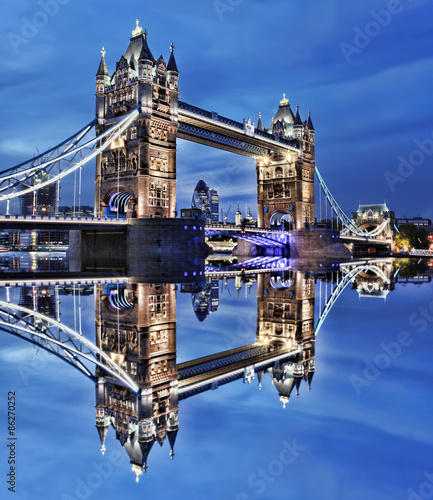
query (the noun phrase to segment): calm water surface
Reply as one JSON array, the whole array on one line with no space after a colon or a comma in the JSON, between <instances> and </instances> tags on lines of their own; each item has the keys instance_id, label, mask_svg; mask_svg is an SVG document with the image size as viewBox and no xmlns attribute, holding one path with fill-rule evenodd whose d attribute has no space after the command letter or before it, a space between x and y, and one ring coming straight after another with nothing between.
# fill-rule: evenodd
<instances>
[{"instance_id":1,"label":"calm water surface","mask_svg":"<svg viewBox=\"0 0 433 500\"><path fill-rule=\"evenodd\" d=\"M9 332L3 324L0 345L2 392L1 498L38 499L109 499L128 498L231 499L235 500L289 498L397 500L433 497L433 405L432 401L433 373L433 285L424 267L420 278L406 281L392 262L378 266L380 273L363 269L339 296L314 339L314 328L329 295L344 273L291 271L234 278L208 280L207 285L130 283L117 285L0 286L4 322L7 314L29 331L47 332L48 321L30 314L27 309L55 319L99 345L149 392L140 400L99 370L99 392L95 392L95 383L61 359ZM210 390L202 390L200 379L207 373L198 371L198 388L182 393L177 413L173 390L181 391L183 380L177 382L176 365L186 378L184 362L249 345L259 346L269 359L262 370L234 372L243 364L240 359L219 366L233 381L210 381ZM6 409L8 391L16 393L17 458L16 493L7 491L8 459ZM146 437L139 447L147 453L147 473L131 470L130 458L137 459L137 443L132 443L138 434ZM95 405L101 433L102 421L113 423L104 436L105 455L101 454L101 439L95 424ZM140 430L134 424L139 403L147 425ZM169 434L176 437L171 459ZM208 372L219 368L207 365ZM128 401L121 409L120 400Z\"/></svg>"}]
</instances>

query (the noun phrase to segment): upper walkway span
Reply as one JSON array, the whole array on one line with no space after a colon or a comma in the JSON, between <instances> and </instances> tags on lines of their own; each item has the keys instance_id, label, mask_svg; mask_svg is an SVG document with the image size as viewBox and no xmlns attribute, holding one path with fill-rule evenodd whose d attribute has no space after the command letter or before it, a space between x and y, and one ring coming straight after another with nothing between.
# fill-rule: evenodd
<instances>
[{"instance_id":1,"label":"upper walkway span","mask_svg":"<svg viewBox=\"0 0 433 500\"><path fill-rule=\"evenodd\" d=\"M205 110L181 101L179 101L178 115L179 125L177 134L179 138L199 143L257 159L267 157L270 151L285 153L290 151L296 154L300 153L297 141L283 138L277 134L273 135L255 128L253 123L248 119L241 123L219 115L218 113Z\"/></svg>"}]
</instances>

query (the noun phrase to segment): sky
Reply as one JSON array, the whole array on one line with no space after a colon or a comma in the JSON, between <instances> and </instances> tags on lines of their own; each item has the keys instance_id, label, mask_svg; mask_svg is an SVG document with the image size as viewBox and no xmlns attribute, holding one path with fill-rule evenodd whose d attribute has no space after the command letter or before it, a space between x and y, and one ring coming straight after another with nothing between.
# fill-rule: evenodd
<instances>
[{"instance_id":1,"label":"sky","mask_svg":"<svg viewBox=\"0 0 433 500\"><path fill-rule=\"evenodd\" d=\"M397 215L433 217L430 196L432 179L433 138L431 84L433 58L431 53L433 4L427 0L366 0L362 2L347 2L340 0L298 2L283 0L236 0L130 1L120 4L111 0L24 0L4 4L0 23L0 104L3 117L0 140L0 168L6 168L56 144L89 122L94 116L94 77L99 64L101 47L105 46L107 63L110 74L126 49L137 17L149 34L148 43L155 57L161 54L168 60L170 43L174 42L179 75L180 99L239 121L248 117L257 122L259 111L265 126L269 126L284 92L294 109L298 103L303 120L310 108L316 132L316 162L331 191L346 213L356 210L358 203L386 203ZM256 214L256 188L254 160L179 140L177 166L177 207L190 206L193 189L201 176L220 193L221 208L233 218L237 203L243 212L246 205ZM93 165L86 171L81 204L93 204ZM73 190L71 181L64 180L61 204L71 203Z\"/></svg>"}]
</instances>

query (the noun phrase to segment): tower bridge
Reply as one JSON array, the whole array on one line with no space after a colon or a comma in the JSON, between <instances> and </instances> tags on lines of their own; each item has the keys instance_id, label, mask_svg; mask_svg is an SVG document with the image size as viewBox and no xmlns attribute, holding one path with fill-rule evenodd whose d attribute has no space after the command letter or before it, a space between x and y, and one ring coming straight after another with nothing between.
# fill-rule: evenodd
<instances>
[{"instance_id":1,"label":"tower bridge","mask_svg":"<svg viewBox=\"0 0 433 500\"><path fill-rule=\"evenodd\" d=\"M264 127L260 115L256 125L250 118L237 121L179 100L179 73L172 43L168 62L161 56L155 60L148 44L148 33L137 24L126 49L116 64L114 72L108 72L104 48L96 76L96 118L72 136L34 158L0 172L0 201L6 201L9 215L9 200L54 186L58 194L61 179L74 172L78 175L81 192L82 169L96 161L95 188L95 220L82 221L55 219L39 221L53 227L58 224L69 228L93 224L126 226L128 242L141 244L141 233L153 233L146 221L153 219L173 219L163 232L163 222L157 239L163 247L170 242L174 231L193 242L198 235L187 225L187 233L182 232L184 222L175 218L177 169L176 160L178 139L192 141L252 158L256 163L258 228L262 230L262 237L250 230L240 233L261 245L282 246L282 241L268 230L285 228L295 232L311 227L315 219L315 175L333 210L346 229L345 238L354 242L356 237L364 238L364 243L383 245L378 230L367 231L345 215L327 187L315 164L315 131L310 112L303 120L298 106L294 112L285 94L269 127ZM35 227L39 219L16 219L19 227ZM105 244L105 239L94 238L94 252ZM89 241L72 250L77 254L84 247L89 248ZM96 135L92 140L85 139L93 129ZM3 218L4 224L11 225L11 219ZM125 220L107 221L112 217ZM312 241L318 235L311 232Z\"/></svg>"}]
</instances>

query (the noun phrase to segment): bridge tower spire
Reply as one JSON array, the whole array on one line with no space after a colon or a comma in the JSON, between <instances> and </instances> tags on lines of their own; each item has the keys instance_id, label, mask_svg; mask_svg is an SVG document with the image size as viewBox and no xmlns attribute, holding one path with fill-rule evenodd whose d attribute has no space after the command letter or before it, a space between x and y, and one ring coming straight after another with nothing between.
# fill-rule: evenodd
<instances>
[{"instance_id":1,"label":"bridge tower spire","mask_svg":"<svg viewBox=\"0 0 433 500\"><path fill-rule=\"evenodd\" d=\"M145 218L170 218L175 216L176 188L176 146L178 103L178 79L179 75L172 48L168 66L162 56L156 61L148 45L148 34L138 23L133 31L128 48L117 63L115 72L111 78L106 69L104 54L97 77L97 112L99 121L96 133L99 135L141 105L140 113L137 119L124 134L115 141L97 158L95 204L96 212L99 216L106 215ZM100 84L104 79L104 87Z\"/></svg>"},{"instance_id":2,"label":"bridge tower spire","mask_svg":"<svg viewBox=\"0 0 433 500\"><path fill-rule=\"evenodd\" d=\"M110 79L107 68L105 60L105 55L106 53L104 47L102 47L101 54L101 59L99 67L96 76L96 92L95 96L96 100L96 116L99 118L103 118L104 114L104 96L105 88L109 83Z\"/></svg>"}]
</instances>

